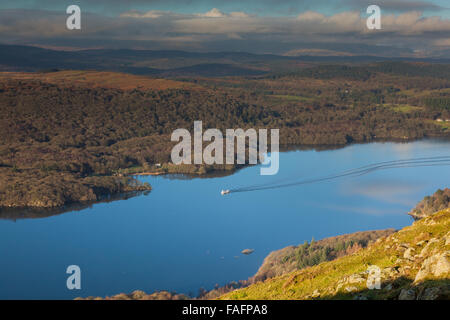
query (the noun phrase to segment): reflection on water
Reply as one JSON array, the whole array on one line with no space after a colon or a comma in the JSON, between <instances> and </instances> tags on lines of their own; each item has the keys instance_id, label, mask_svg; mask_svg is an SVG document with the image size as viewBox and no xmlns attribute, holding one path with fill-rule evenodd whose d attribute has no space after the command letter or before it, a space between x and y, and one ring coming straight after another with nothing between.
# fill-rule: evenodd
<instances>
[{"instance_id":1,"label":"reflection on water","mask_svg":"<svg viewBox=\"0 0 450 320\"><path fill-rule=\"evenodd\" d=\"M85 209L92 208L94 204L104 203L108 203L119 200L126 200L137 196L144 195L148 195L151 191L134 191L125 193L106 196L102 196L102 198L98 201L75 203L67 205L61 207L51 208L10 208L0 207L0 219L4 219L11 220L15 221L19 219L34 219L45 218L66 213L66 212L81 211Z\"/></svg>"},{"instance_id":2,"label":"reflection on water","mask_svg":"<svg viewBox=\"0 0 450 320\"><path fill-rule=\"evenodd\" d=\"M275 176L259 176L259 166L246 167L231 175L195 177L163 176L144 176L139 179L152 185L152 192L146 196L135 196L123 201L106 201L87 208L78 207L65 214L54 215L48 214L46 219L18 219L28 217L36 217L36 213L19 213L2 212L0 222L0 298L52 298L69 299L77 297L114 295L121 292L166 290L195 295L200 287L208 289L236 280L246 279L255 273L265 257L271 251L310 240L359 231L404 227L413 221L406 213L422 198L449 184L450 172L449 167L406 168L378 171L362 176L346 178L289 188L220 195L220 190L258 184L267 184L288 179L309 179L388 160L404 159L407 151L407 158L430 157L448 155L450 143L441 141L417 141L407 145L395 143L380 143L353 145L341 149L319 151L308 149L280 153L280 172ZM66 267L73 264L80 266L82 273L82 290L69 292L66 287ZM251 256L240 253L247 248L255 249Z\"/></svg>"}]
</instances>

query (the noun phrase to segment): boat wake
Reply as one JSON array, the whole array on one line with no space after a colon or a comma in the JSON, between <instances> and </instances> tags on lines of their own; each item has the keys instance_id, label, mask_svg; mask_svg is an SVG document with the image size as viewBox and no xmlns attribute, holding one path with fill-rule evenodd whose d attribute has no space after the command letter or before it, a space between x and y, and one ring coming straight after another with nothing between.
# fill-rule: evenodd
<instances>
[{"instance_id":1,"label":"boat wake","mask_svg":"<svg viewBox=\"0 0 450 320\"><path fill-rule=\"evenodd\" d=\"M227 193L248 192L252 191L276 189L296 186L316 183L333 180L346 177L352 177L365 175L377 171L382 170L402 168L425 167L450 166L450 156L438 156L436 157L428 157L397 160L388 161L371 164L357 168L336 173L331 175L309 179L297 180L287 179L287 180L257 185L227 189Z\"/></svg>"}]
</instances>

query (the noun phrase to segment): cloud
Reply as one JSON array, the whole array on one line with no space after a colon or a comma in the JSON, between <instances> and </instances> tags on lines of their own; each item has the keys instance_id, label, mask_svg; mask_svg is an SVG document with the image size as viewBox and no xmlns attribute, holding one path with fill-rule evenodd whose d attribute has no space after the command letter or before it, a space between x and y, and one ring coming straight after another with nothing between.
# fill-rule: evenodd
<instances>
[{"instance_id":1,"label":"cloud","mask_svg":"<svg viewBox=\"0 0 450 320\"><path fill-rule=\"evenodd\" d=\"M235 11L231 12L228 14L223 12L216 8L214 8L205 13L202 13L196 14L201 17L212 18L242 18L246 18L250 17L250 15L244 12L240 11Z\"/></svg>"},{"instance_id":2,"label":"cloud","mask_svg":"<svg viewBox=\"0 0 450 320\"><path fill-rule=\"evenodd\" d=\"M224 12L242 11L244 7L246 11L253 14L274 15L272 14L287 15L292 15L304 11L313 10L318 11L325 9L329 12L335 11L354 10L361 12L371 4L376 4L381 6L384 13L392 12L419 11L438 11L446 9L432 1L444 3L444 0L339 0L332 1L328 0L285 0L281 1L271 0L229 0L225 1L221 0L126 0L77 0L73 3L80 6L83 10L99 14L116 15L127 11L138 10L145 12L149 10L176 10L180 12L186 12L193 13L198 12L204 9L206 5ZM35 9L46 10L58 10L62 11L67 7L68 3L60 0L2 0L0 3L0 9L13 8Z\"/></svg>"},{"instance_id":3,"label":"cloud","mask_svg":"<svg viewBox=\"0 0 450 320\"><path fill-rule=\"evenodd\" d=\"M363 34L374 33L373 31L366 28L366 17L362 16L359 12L353 11L342 12L331 16L327 16L317 12L308 11L297 16L297 21L304 27L303 32L326 33L336 33L351 32ZM410 11L398 15L392 14L385 14L381 16L382 29L375 32L379 33L391 33L402 35L422 34L432 32L439 32L444 33L450 31L450 20L438 16L424 17L421 11Z\"/></svg>"},{"instance_id":4,"label":"cloud","mask_svg":"<svg viewBox=\"0 0 450 320\"><path fill-rule=\"evenodd\" d=\"M318 12L310 11L299 14L296 18L265 17L251 16L245 13L240 13L226 14L214 8L206 13L197 15L199 17L183 17L173 22L178 32L215 34L242 33L284 33L285 35L310 34L322 34L326 35L344 33L351 33L363 35L374 32L366 28L366 18L356 11L347 11L328 16ZM423 17L421 12L413 11L400 14L401 15L387 14L382 16L382 30L377 30L378 33L396 33L400 35L422 34L428 32L445 32L450 31L450 20L435 16L431 17ZM206 17L216 19L202 19ZM242 19L235 19L237 17Z\"/></svg>"},{"instance_id":5,"label":"cloud","mask_svg":"<svg viewBox=\"0 0 450 320\"><path fill-rule=\"evenodd\" d=\"M297 16L297 19L300 21L307 22L324 21L326 18L327 17L323 14L317 12L311 11L307 11L303 13L302 13Z\"/></svg>"},{"instance_id":6,"label":"cloud","mask_svg":"<svg viewBox=\"0 0 450 320\"><path fill-rule=\"evenodd\" d=\"M384 32L393 32L404 35L420 35L426 33L430 33L434 32L439 33L446 33L450 32L450 20L435 16L427 17L423 17L421 12L413 11L401 14L397 16L393 15L384 15L382 18L382 28Z\"/></svg>"},{"instance_id":7,"label":"cloud","mask_svg":"<svg viewBox=\"0 0 450 320\"><path fill-rule=\"evenodd\" d=\"M215 8L199 13L182 13L155 10L145 11L128 10L115 17L82 12L82 30L74 32L67 30L65 25L66 13L42 10L0 10L0 38L4 41L19 43L44 43L48 45L67 45L72 41L77 40L76 46L81 47L83 43L116 47L123 43L131 46L133 41L137 47L162 48L168 43L168 48L181 48L199 50L249 50L253 52L280 53L303 48L312 49L331 49L342 51L369 47L378 49L370 53L377 54L379 50L391 47L439 49L448 44L448 36L450 29L450 20L437 16L424 16L418 11L410 11L399 14L382 14L382 30L367 30L366 25L366 16L358 11L344 11L329 15L309 10L294 16L284 17L276 16L260 16L241 11L223 11ZM304 43L318 43L316 47L302 47Z\"/></svg>"},{"instance_id":8,"label":"cloud","mask_svg":"<svg viewBox=\"0 0 450 320\"><path fill-rule=\"evenodd\" d=\"M146 12L142 12L134 10L130 11L128 11L120 14L119 17L124 18L158 18L162 16L162 15L166 13L162 11L151 10Z\"/></svg>"},{"instance_id":9,"label":"cloud","mask_svg":"<svg viewBox=\"0 0 450 320\"><path fill-rule=\"evenodd\" d=\"M315 33L328 33L357 32L361 32L364 28L365 24L365 20L361 16L359 12L353 11L343 12L335 14L336 15L326 16L317 12L309 11L299 15L296 20L301 24L302 30L306 30Z\"/></svg>"},{"instance_id":10,"label":"cloud","mask_svg":"<svg viewBox=\"0 0 450 320\"><path fill-rule=\"evenodd\" d=\"M246 18L250 17L250 15L244 12L240 11L234 11L230 13L229 16L235 18Z\"/></svg>"},{"instance_id":11,"label":"cloud","mask_svg":"<svg viewBox=\"0 0 450 320\"><path fill-rule=\"evenodd\" d=\"M375 0L370 2L370 4L378 5L384 11L402 12L407 11L438 11L444 9L443 7L435 4L429 1L400 0ZM343 1L355 8L366 8L369 4L367 0L348 0Z\"/></svg>"},{"instance_id":12,"label":"cloud","mask_svg":"<svg viewBox=\"0 0 450 320\"><path fill-rule=\"evenodd\" d=\"M225 17L225 14L216 8L214 8L209 11L203 14L198 14L201 16L211 18L216 18Z\"/></svg>"}]
</instances>

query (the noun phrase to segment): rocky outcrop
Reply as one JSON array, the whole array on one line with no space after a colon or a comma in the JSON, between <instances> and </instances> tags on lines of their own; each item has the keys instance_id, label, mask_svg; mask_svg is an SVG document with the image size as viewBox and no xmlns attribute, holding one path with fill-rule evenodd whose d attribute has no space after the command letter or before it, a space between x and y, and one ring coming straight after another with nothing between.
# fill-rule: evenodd
<instances>
[{"instance_id":1,"label":"rocky outcrop","mask_svg":"<svg viewBox=\"0 0 450 320\"><path fill-rule=\"evenodd\" d=\"M414 290L412 289L402 289L398 298L398 300L415 300L416 298L416 294Z\"/></svg>"},{"instance_id":2,"label":"rocky outcrop","mask_svg":"<svg viewBox=\"0 0 450 320\"><path fill-rule=\"evenodd\" d=\"M415 278L414 282L419 282L424 280L429 277L439 277L444 276L450 274L450 250L445 252L437 253L426 259L422 262L421 267Z\"/></svg>"},{"instance_id":3,"label":"rocky outcrop","mask_svg":"<svg viewBox=\"0 0 450 320\"><path fill-rule=\"evenodd\" d=\"M418 203L416 207L407 214L411 215L416 220L429 216L438 211L446 209L450 206L450 189L446 187L443 191L439 189L436 193L431 196L426 196L422 201Z\"/></svg>"},{"instance_id":4,"label":"rocky outcrop","mask_svg":"<svg viewBox=\"0 0 450 320\"><path fill-rule=\"evenodd\" d=\"M425 217L405 228L386 237L382 237L367 247L349 255L277 277L253 284L246 288L237 290L222 297L224 299L239 299L242 295L247 299L343 299L368 300L374 299L405 300L425 300L450 299L450 208Z\"/></svg>"}]
</instances>

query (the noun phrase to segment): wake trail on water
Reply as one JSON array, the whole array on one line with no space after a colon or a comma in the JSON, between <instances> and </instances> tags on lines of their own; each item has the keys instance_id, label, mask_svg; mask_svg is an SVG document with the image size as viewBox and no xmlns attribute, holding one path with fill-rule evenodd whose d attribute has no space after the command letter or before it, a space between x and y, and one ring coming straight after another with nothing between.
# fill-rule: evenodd
<instances>
[{"instance_id":1,"label":"wake trail on water","mask_svg":"<svg viewBox=\"0 0 450 320\"><path fill-rule=\"evenodd\" d=\"M230 193L245 192L283 188L315 183L333 180L346 177L353 177L365 175L376 171L399 168L429 167L448 166L450 165L450 156L437 156L435 157L427 157L387 161L375 163L356 168L336 173L331 175L309 179L296 180L292 180L292 178L280 181L257 185L236 188L228 190Z\"/></svg>"}]
</instances>

